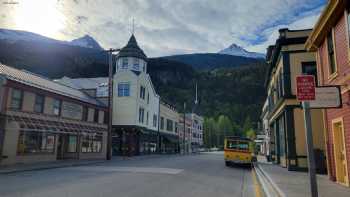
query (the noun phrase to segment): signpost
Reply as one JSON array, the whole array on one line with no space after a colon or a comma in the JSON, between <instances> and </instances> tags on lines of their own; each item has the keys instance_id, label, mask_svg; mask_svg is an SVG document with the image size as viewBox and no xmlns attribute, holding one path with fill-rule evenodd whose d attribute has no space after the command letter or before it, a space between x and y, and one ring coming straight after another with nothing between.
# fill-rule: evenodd
<instances>
[{"instance_id":1,"label":"signpost","mask_svg":"<svg viewBox=\"0 0 350 197\"><path fill-rule=\"evenodd\" d=\"M315 90L316 96L315 100L311 101L310 102L310 108L340 108L342 105L342 103L340 91L340 86L323 86L321 87L316 87Z\"/></svg>"},{"instance_id":2,"label":"signpost","mask_svg":"<svg viewBox=\"0 0 350 197\"><path fill-rule=\"evenodd\" d=\"M313 141L311 121L310 107L310 103L308 102L315 100L316 96L315 85L315 80L313 75L302 75L296 77L297 93L297 100L302 101L302 105L304 110L305 123L306 137L307 152L308 164L308 170L310 182L311 192L311 196L314 197L318 197L317 185L316 172L315 161L313 149Z\"/></svg>"}]
</instances>

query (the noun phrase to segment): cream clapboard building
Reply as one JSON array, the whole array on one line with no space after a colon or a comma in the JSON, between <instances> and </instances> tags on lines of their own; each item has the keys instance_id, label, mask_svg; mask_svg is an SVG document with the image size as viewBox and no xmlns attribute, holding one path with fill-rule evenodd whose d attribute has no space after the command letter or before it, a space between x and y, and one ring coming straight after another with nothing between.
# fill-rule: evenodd
<instances>
[{"instance_id":1,"label":"cream clapboard building","mask_svg":"<svg viewBox=\"0 0 350 197\"><path fill-rule=\"evenodd\" d=\"M112 138L113 152L116 155L132 155L158 153L173 153L178 151L178 126L179 115L173 106L161 101L159 96L155 90L150 77L147 71L147 57L138 45L134 35L132 35L126 46L122 48L116 59L115 69L116 71L113 77L113 112L112 116L113 134ZM66 85L80 90L104 103L108 103L108 78L104 77L90 78L74 78L64 77L55 81L57 81Z\"/></svg>"},{"instance_id":2,"label":"cream clapboard building","mask_svg":"<svg viewBox=\"0 0 350 197\"><path fill-rule=\"evenodd\" d=\"M138 45L134 35L132 35L129 40L126 46L122 48L117 57L116 62L116 72L113 78L114 89L113 102L113 127L115 151L121 153L126 153L130 155L135 155L155 152L159 143L158 132L158 123L160 98L155 90L150 77L147 71L147 57Z\"/></svg>"}]
</instances>

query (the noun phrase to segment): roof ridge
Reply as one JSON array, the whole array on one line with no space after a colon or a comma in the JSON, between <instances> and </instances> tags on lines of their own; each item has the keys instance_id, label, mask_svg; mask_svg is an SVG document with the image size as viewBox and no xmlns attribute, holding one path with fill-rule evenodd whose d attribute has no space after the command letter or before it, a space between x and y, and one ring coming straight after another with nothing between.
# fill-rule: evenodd
<instances>
[{"instance_id":1,"label":"roof ridge","mask_svg":"<svg viewBox=\"0 0 350 197\"><path fill-rule=\"evenodd\" d=\"M61 95L73 98L84 101L85 102L97 105L99 104L97 103L101 104L98 100L90 96L84 92L77 89L64 84L62 84L46 77L43 77L39 75L36 75L31 72L26 72L22 70L0 63L0 68L11 70L13 70L9 72L18 72L18 74L14 73L5 73L0 71L0 72L5 74L5 76L11 79L16 81L27 85L30 84L35 86L38 88L45 89L46 91L50 91ZM49 82L57 86L55 87L57 88L48 85L46 86L40 83L40 81L35 81L36 80L40 79ZM69 90L59 90L57 87L63 87L68 88L72 90L76 92L66 92ZM31 76L23 76L23 72L24 73ZM28 77L32 77L32 79L28 79ZM34 76L36 79L33 78ZM22 77L21 75L22 72Z\"/></svg>"}]
</instances>

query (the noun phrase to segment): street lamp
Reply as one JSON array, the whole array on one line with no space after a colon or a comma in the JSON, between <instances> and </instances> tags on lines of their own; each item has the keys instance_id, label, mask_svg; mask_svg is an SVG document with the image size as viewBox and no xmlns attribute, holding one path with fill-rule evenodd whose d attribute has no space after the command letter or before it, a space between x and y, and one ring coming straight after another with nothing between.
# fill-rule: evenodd
<instances>
[{"instance_id":1,"label":"street lamp","mask_svg":"<svg viewBox=\"0 0 350 197\"><path fill-rule=\"evenodd\" d=\"M107 149L106 158L107 160L111 160L112 156L112 122L113 104L112 100L113 94L113 79L112 81L113 69L112 65L113 63L112 59L113 57L113 52L119 52L120 50L121 49L117 49L109 48L111 49L104 51L109 53L109 64L108 83L108 124L107 143Z\"/></svg>"}]
</instances>

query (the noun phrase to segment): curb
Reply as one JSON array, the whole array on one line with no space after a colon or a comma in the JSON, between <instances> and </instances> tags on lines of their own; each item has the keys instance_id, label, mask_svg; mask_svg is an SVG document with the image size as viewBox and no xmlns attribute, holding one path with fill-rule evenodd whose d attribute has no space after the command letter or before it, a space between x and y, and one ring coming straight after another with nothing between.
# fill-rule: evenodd
<instances>
[{"instance_id":1,"label":"curb","mask_svg":"<svg viewBox=\"0 0 350 197\"><path fill-rule=\"evenodd\" d=\"M261 185L266 196L267 197L286 197L285 193L281 190L268 174L257 164L259 163L254 163L254 169L257 175L259 181Z\"/></svg>"},{"instance_id":2,"label":"curb","mask_svg":"<svg viewBox=\"0 0 350 197\"><path fill-rule=\"evenodd\" d=\"M84 166L94 164L107 162L104 160L100 160L102 161L95 161L84 163L78 163L64 164L60 165L44 166L40 166L29 168L31 167L21 169L17 169L3 170L3 172L0 168L0 175L3 174L5 175L12 174L20 172L38 171L43 170L54 169L70 167L80 166Z\"/></svg>"},{"instance_id":3,"label":"curb","mask_svg":"<svg viewBox=\"0 0 350 197\"><path fill-rule=\"evenodd\" d=\"M163 156L164 155L153 155L151 156L144 156L137 158L137 156L126 159L125 160L121 158L116 158L109 161L105 160L88 161L84 162L69 163L65 164L54 163L46 165L38 166L32 165L34 166L28 166L21 169L21 167L17 168L14 168L6 170L2 170L0 166L0 175L4 174L4 175L8 174L12 174L20 172L38 171L43 170L54 169L79 166L84 166L89 165L102 163L111 162L116 161L114 162L127 161L135 161L142 160L159 158ZM181 156L183 155L174 154L174 156Z\"/></svg>"}]
</instances>

